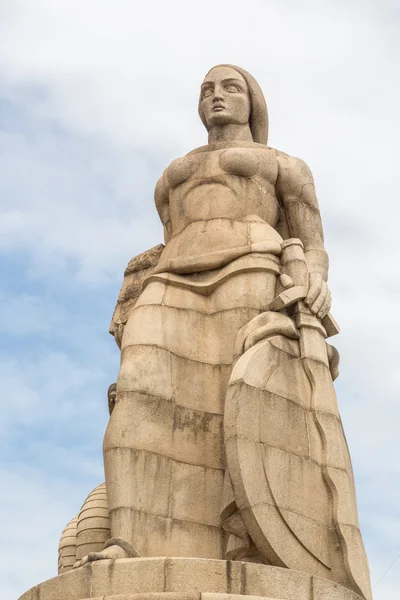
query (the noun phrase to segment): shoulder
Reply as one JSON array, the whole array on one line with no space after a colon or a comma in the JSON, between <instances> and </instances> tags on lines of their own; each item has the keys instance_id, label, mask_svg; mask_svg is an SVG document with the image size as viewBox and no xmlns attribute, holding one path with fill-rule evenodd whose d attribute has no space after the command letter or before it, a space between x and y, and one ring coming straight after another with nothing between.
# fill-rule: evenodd
<instances>
[{"instance_id":1,"label":"shoulder","mask_svg":"<svg viewBox=\"0 0 400 600\"><path fill-rule=\"evenodd\" d=\"M168 187L166 173L166 169L158 180L156 185L155 188L154 194L156 202L157 204L157 201L163 201L164 197L167 196L168 192Z\"/></svg>"},{"instance_id":2,"label":"shoulder","mask_svg":"<svg viewBox=\"0 0 400 600\"><path fill-rule=\"evenodd\" d=\"M288 175L300 177L304 179L312 179L312 174L310 169L306 163L301 159L297 157L293 157L281 151L275 149L275 154L276 154L280 171L287 173Z\"/></svg>"},{"instance_id":3,"label":"shoulder","mask_svg":"<svg viewBox=\"0 0 400 600\"><path fill-rule=\"evenodd\" d=\"M163 223L168 219L169 209L169 189L166 169L158 180L154 192L154 199L156 208Z\"/></svg>"},{"instance_id":4,"label":"shoulder","mask_svg":"<svg viewBox=\"0 0 400 600\"><path fill-rule=\"evenodd\" d=\"M278 163L278 179L277 184L282 192L298 194L307 184L310 186L314 186L314 180L310 168L301 158L293 157L281 151L275 150Z\"/></svg>"}]
</instances>

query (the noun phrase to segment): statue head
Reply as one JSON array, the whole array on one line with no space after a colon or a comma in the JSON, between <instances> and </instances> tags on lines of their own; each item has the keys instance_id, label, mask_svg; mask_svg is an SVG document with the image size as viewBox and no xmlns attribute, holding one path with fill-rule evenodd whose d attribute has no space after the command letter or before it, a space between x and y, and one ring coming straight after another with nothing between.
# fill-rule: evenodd
<instances>
[{"instance_id":1,"label":"statue head","mask_svg":"<svg viewBox=\"0 0 400 600\"><path fill-rule=\"evenodd\" d=\"M114 383L109 386L107 395L108 397L108 405L110 417L115 406L116 398L116 393L117 385L118 384Z\"/></svg>"},{"instance_id":2,"label":"statue head","mask_svg":"<svg viewBox=\"0 0 400 600\"><path fill-rule=\"evenodd\" d=\"M245 70L234 65L222 64L214 67L208 72L202 84L199 102L199 115L208 132L214 126L221 126L229 124L249 124L253 141L267 145L268 137L268 114L265 99L262 91L256 80Z\"/></svg>"}]
</instances>

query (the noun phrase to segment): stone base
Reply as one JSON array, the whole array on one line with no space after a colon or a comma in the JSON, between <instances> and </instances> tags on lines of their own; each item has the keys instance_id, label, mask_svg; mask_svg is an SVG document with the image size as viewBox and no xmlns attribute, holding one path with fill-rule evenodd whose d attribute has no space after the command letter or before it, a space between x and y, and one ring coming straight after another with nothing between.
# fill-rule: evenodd
<instances>
[{"instance_id":1,"label":"stone base","mask_svg":"<svg viewBox=\"0 0 400 600\"><path fill-rule=\"evenodd\" d=\"M253 563L203 559L177 558L135 558L112 561L108 560L100 561L65 573L36 586L21 596L19 600L270 600L362 600L358 595L348 589L327 580L296 571Z\"/></svg>"}]
</instances>

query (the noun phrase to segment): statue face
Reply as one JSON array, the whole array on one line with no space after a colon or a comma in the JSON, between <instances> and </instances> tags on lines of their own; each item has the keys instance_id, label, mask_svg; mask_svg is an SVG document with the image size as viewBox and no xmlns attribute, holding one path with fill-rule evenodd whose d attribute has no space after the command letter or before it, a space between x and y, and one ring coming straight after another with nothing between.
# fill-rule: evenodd
<instances>
[{"instance_id":1,"label":"statue face","mask_svg":"<svg viewBox=\"0 0 400 600\"><path fill-rule=\"evenodd\" d=\"M246 124L249 120L251 108L251 104L250 97L247 85L241 74L229 67L216 67L207 75L201 87L201 106L208 128L216 125L237 124Z\"/></svg>"}]
</instances>

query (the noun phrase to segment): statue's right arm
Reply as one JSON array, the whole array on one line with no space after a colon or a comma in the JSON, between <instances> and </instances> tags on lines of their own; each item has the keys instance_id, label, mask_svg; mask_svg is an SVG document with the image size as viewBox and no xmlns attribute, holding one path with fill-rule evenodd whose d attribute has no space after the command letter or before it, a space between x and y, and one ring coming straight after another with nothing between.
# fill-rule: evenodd
<instances>
[{"instance_id":1,"label":"statue's right arm","mask_svg":"<svg viewBox=\"0 0 400 600\"><path fill-rule=\"evenodd\" d=\"M164 228L164 243L166 246L172 236L172 227L170 219L169 200L169 195L167 177L166 171L164 171L163 175L158 181L155 189L154 196L156 206L160 219L163 224Z\"/></svg>"}]
</instances>

